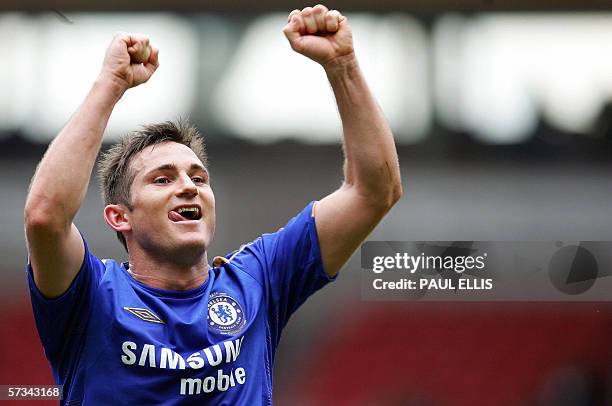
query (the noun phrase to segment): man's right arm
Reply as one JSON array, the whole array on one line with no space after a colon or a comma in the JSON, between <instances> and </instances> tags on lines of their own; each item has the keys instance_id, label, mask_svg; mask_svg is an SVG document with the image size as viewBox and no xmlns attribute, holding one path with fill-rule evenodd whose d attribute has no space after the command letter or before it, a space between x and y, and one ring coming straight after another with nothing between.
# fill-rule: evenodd
<instances>
[{"instance_id":1,"label":"man's right arm","mask_svg":"<svg viewBox=\"0 0 612 406\"><path fill-rule=\"evenodd\" d=\"M72 222L84 199L94 164L100 148L104 131L114 107L126 90L147 81L158 67L158 50L151 47L147 38L118 32L113 39L106 52L101 72L81 106L50 145L38 167L31 183L25 207L25 227L29 258L35 283L42 294L49 298L58 296L66 291L79 271L84 255L84 245L79 232Z\"/></svg>"}]
</instances>

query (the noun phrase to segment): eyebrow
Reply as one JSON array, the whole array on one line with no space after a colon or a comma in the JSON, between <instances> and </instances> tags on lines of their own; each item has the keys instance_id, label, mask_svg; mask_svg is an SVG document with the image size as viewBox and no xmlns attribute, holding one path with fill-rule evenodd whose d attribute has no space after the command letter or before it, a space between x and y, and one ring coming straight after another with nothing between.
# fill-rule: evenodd
<instances>
[{"instance_id":1,"label":"eyebrow","mask_svg":"<svg viewBox=\"0 0 612 406\"><path fill-rule=\"evenodd\" d=\"M169 170L179 171L176 165L171 163L168 164L164 164L153 169L147 172L146 176L158 171ZM195 163L194 163L190 165L190 170L200 170L204 172L208 175L209 175L209 173L207 169L203 166L199 164Z\"/></svg>"}]
</instances>

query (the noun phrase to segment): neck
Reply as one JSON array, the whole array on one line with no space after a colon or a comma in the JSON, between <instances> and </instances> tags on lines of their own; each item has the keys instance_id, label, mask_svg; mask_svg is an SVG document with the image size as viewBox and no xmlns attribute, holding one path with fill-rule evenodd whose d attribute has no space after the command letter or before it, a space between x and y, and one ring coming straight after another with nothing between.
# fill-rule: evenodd
<instances>
[{"instance_id":1,"label":"neck","mask_svg":"<svg viewBox=\"0 0 612 406\"><path fill-rule=\"evenodd\" d=\"M207 280L208 272L207 256L205 252L200 260L192 264L183 264L166 261L160 261L157 257L155 260L142 255L130 255L130 266L128 272L138 281L148 286L161 289L182 291L196 288L201 285Z\"/></svg>"}]
</instances>

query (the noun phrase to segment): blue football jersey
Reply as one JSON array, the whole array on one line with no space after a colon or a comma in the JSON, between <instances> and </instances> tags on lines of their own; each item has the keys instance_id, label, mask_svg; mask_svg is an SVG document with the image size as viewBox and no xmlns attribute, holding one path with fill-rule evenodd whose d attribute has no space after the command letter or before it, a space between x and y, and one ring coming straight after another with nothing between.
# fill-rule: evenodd
<instances>
[{"instance_id":1,"label":"blue football jersey","mask_svg":"<svg viewBox=\"0 0 612 406\"><path fill-rule=\"evenodd\" d=\"M203 405L255 405L272 403L272 366L282 330L292 313L312 294L331 280L323 269L311 203L276 233L265 234L224 258L218 258L209 269L207 281L191 291L174 291L152 288L137 281L128 272L129 265L109 260L102 261L91 253L86 244L83 264L73 283L63 295L54 299L45 299L34 284L31 267L28 265L28 277L36 324L56 383L63 385L63 405Z\"/></svg>"}]
</instances>

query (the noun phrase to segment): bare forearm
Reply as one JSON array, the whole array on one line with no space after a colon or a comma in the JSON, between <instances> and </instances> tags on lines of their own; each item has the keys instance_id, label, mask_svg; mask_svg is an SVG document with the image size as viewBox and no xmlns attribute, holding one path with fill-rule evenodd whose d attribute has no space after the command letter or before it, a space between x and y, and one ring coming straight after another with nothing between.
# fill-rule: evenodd
<instances>
[{"instance_id":1,"label":"bare forearm","mask_svg":"<svg viewBox=\"0 0 612 406\"><path fill-rule=\"evenodd\" d=\"M371 92L354 55L350 55L325 67L327 75L335 95L343 127L344 136L345 164L345 181L348 185L357 187L365 194L380 198L384 197L393 199L401 193L400 175L397 154L391 130L381 110Z\"/></svg>"},{"instance_id":2,"label":"bare forearm","mask_svg":"<svg viewBox=\"0 0 612 406\"><path fill-rule=\"evenodd\" d=\"M57 224L68 226L76 214L81 205L86 193L91 174L101 143L104 131L116 103L125 91L110 78L101 76L96 81L82 104L66 125L52 142L40 163L32 182L26 205L26 212L30 211L38 215L54 219Z\"/></svg>"}]
</instances>

